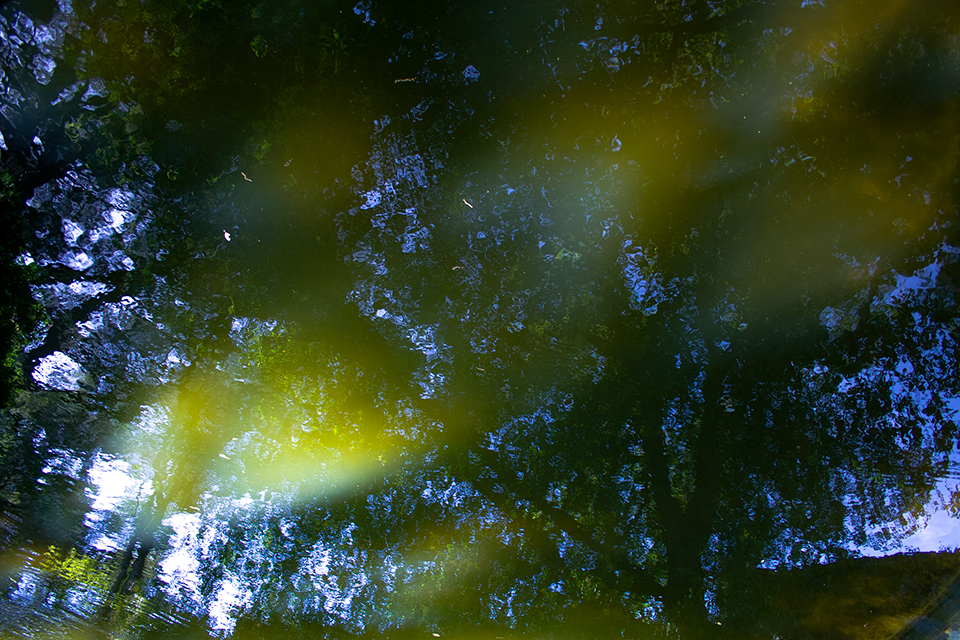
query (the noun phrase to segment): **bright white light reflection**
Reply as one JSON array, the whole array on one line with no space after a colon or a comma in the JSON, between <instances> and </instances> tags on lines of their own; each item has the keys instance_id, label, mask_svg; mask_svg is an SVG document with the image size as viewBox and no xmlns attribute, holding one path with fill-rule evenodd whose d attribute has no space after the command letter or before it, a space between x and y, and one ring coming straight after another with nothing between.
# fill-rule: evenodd
<instances>
[{"instance_id":1,"label":"bright white light reflection","mask_svg":"<svg viewBox=\"0 0 960 640\"><path fill-rule=\"evenodd\" d=\"M317 542L308 557L301 561L300 574L308 580L317 594L315 605L318 610L322 607L326 612L348 623L350 614L350 608L354 599L368 582L368 578L362 566L366 553L349 553L335 557L333 551L322 542ZM352 545L352 531L357 527L351 523L342 531L340 543L343 548L349 549ZM348 576L343 584L338 580L338 576Z\"/></svg>"},{"instance_id":2,"label":"bright white light reflection","mask_svg":"<svg viewBox=\"0 0 960 640\"><path fill-rule=\"evenodd\" d=\"M248 589L244 588L236 577L231 576L221 582L215 599L211 604L208 611L211 622L211 629L225 632L227 634L232 634L236 624L236 613L251 603L253 599L253 593Z\"/></svg>"},{"instance_id":3,"label":"bright white light reflection","mask_svg":"<svg viewBox=\"0 0 960 640\"><path fill-rule=\"evenodd\" d=\"M119 231L124 223L134 218L134 208L136 205L136 196L130 190L112 189L106 195L106 199L112 207L103 213L105 219L113 230Z\"/></svg>"},{"instance_id":4,"label":"bright white light reflection","mask_svg":"<svg viewBox=\"0 0 960 640\"><path fill-rule=\"evenodd\" d=\"M149 494L149 482L145 483L147 487L141 487L142 483L130 475L131 466L129 462L102 454L97 454L88 475L91 482L96 488L96 494L91 505L93 510L109 510L116 509L124 498L136 498L138 493L142 495L144 488Z\"/></svg>"},{"instance_id":5,"label":"bright white light reflection","mask_svg":"<svg viewBox=\"0 0 960 640\"><path fill-rule=\"evenodd\" d=\"M951 550L960 546L960 519L954 518L947 511L941 510L934 513L928 520L922 529L904 540L905 545L916 548L920 551L938 551L942 549Z\"/></svg>"},{"instance_id":6,"label":"bright white light reflection","mask_svg":"<svg viewBox=\"0 0 960 640\"><path fill-rule=\"evenodd\" d=\"M163 524L173 529L174 533L169 542L171 548L159 563L159 578L164 584L163 591L173 599L182 596L186 596L198 605L202 602L202 595L200 591L200 562L201 552L200 532L201 518L199 514L177 513L165 519Z\"/></svg>"},{"instance_id":7,"label":"bright white light reflection","mask_svg":"<svg viewBox=\"0 0 960 640\"><path fill-rule=\"evenodd\" d=\"M911 548L915 548L921 552L930 551L951 550L960 548L960 519L952 517L943 507L941 502L935 496L926 507L926 511L930 516L920 529L903 540L903 546ZM951 477L937 482L933 495L947 498L960 491L960 477ZM960 397L947 400L946 405L952 421L960 420ZM949 456L952 469L960 468L960 453L955 451Z\"/></svg>"},{"instance_id":8,"label":"bright white light reflection","mask_svg":"<svg viewBox=\"0 0 960 640\"><path fill-rule=\"evenodd\" d=\"M117 511L123 501L141 501L152 493L151 481L137 478L131 474L131 463L105 454L97 453L87 474L92 487L86 490L87 497L92 498L91 509L85 516L85 525L98 535L91 543L95 548L106 551L120 549L120 543L116 534L112 535L103 529L105 523L109 521L109 513Z\"/></svg>"},{"instance_id":9,"label":"bright white light reflection","mask_svg":"<svg viewBox=\"0 0 960 640\"><path fill-rule=\"evenodd\" d=\"M86 374L81 365L62 352L58 351L41 359L37 366L32 373L32 377L43 386L63 391L76 391L80 389L80 382L85 378Z\"/></svg>"},{"instance_id":10,"label":"bright white light reflection","mask_svg":"<svg viewBox=\"0 0 960 640\"><path fill-rule=\"evenodd\" d=\"M914 551L927 552L933 552L960 548L960 519L952 517L942 506L942 501L934 497L926 507L926 513L930 515L925 522L912 534L904 538L898 547L885 551L878 551L869 547L861 547L857 549L862 555L876 557ZM948 497L960 490L960 479L953 478L946 480L940 480L934 491L934 496L941 496Z\"/></svg>"}]
</instances>

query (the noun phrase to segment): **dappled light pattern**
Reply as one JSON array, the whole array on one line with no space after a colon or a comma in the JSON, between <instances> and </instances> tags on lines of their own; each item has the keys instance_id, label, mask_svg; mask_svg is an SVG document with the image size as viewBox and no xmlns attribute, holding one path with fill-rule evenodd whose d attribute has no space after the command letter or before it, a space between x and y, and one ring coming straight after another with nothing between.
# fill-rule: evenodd
<instances>
[{"instance_id":1,"label":"dappled light pattern","mask_svg":"<svg viewBox=\"0 0 960 640\"><path fill-rule=\"evenodd\" d=\"M537 4L164 0L117 3L10 1L0 6L0 257L4 272L0 309L0 634L5 637L364 638L914 638L955 633L958 527L958 181L960 174L960 7L951 2L740 0Z\"/></svg>"}]
</instances>

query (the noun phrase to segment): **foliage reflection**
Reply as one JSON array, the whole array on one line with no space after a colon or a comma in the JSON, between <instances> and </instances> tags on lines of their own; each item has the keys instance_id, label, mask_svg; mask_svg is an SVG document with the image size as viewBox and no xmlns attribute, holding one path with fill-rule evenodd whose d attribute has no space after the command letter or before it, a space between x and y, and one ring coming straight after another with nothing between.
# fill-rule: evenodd
<instances>
[{"instance_id":1,"label":"foliage reflection","mask_svg":"<svg viewBox=\"0 0 960 640\"><path fill-rule=\"evenodd\" d=\"M864 552L898 552L935 505L955 510L958 240L955 236L960 75L959 12L951 3L733 2L570 3L555 7L313 2L238 3L146 1L116 5L11 3L2 12L2 216L12 233L4 242L4 407L0 424L4 632L16 636L151 636L442 637L887 637L935 623L910 624L950 585L960 569L954 553L866 559Z\"/></svg>"}]
</instances>

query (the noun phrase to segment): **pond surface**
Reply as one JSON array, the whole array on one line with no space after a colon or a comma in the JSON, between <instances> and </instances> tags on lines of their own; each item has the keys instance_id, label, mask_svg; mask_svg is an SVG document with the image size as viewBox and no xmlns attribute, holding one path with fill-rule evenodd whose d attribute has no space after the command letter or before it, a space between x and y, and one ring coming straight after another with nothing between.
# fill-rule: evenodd
<instances>
[{"instance_id":1,"label":"pond surface","mask_svg":"<svg viewBox=\"0 0 960 640\"><path fill-rule=\"evenodd\" d=\"M0 196L4 228L0 392L0 633L3 637L372 638L933 638L956 629L960 491L957 472L960 93L960 6L953 2L774 0L516 3L154 0L117 3L5 2L0 10Z\"/></svg>"}]
</instances>

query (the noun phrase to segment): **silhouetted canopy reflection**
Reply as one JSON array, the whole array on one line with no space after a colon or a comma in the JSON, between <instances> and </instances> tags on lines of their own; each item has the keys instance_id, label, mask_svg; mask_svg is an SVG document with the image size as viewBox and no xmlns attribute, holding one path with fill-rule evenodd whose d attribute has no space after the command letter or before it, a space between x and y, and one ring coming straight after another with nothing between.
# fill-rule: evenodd
<instances>
[{"instance_id":1,"label":"silhouetted canopy reflection","mask_svg":"<svg viewBox=\"0 0 960 640\"><path fill-rule=\"evenodd\" d=\"M4 633L20 638L71 635L383 638L634 637L915 637L955 604L946 590L960 570L955 553L862 558L911 550L910 536L938 509L955 514L958 387L956 288L960 245L956 237L960 95L960 8L949 2L790 1L522 4L161 1L9 3L0 12L0 163L4 275L0 435Z\"/></svg>"}]
</instances>

